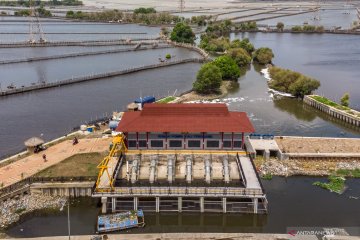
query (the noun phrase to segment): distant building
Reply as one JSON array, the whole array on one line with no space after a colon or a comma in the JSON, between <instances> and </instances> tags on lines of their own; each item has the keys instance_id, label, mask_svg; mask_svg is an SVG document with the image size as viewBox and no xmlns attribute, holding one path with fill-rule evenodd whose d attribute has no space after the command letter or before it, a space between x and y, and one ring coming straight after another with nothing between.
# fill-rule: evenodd
<instances>
[{"instance_id":1,"label":"distant building","mask_svg":"<svg viewBox=\"0 0 360 240\"><path fill-rule=\"evenodd\" d=\"M227 150L244 148L244 136L245 134L254 132L254 128L245 112L230 112L225 104L145 104L143 111L125 112L123 117L116 130L125 134L126 138L126 144L129 149L190 149L194 150L199 149L222 149Z\"/></svg>"}]
</instances>

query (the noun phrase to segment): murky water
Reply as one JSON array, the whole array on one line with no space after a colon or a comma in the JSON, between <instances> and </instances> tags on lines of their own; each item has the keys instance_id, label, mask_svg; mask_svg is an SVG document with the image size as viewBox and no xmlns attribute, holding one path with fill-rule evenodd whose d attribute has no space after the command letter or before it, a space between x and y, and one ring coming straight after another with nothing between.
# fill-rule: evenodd
<instances>
[{"instance_id":1,"label":"murky water","mask_svg":"<svg viewBox=\"0 0 360 240\"><path fill-rule=\"evenodd\" d=\"M321 9L320 11L290 16L282 17L260 21L257 22L260 24L264 24L275 25L279 22L283 22L287 26L302 25L307 22L310 25L320 26L324 26L325 28L330 29L337 27L341 27L343 29L351 29L353 21L357 21L357 14L356 9L347 7L339 6L339 9Z\"/></svg>"},{"instance_id":2,"label":"murky water","mask_svg":"<svg viewBox=\"0 0 360 240\"><path fill-rule=\"evenodd\" d=\"M106 79L52 89L0 98L0 157L23 149L23 141L30 137L42 135L46 141L61 136L75 127L97 117L101 117L115 110L123 110L128 103L141 95L164 95L171 94L177 90L177 93L191 89L195 76L201 64L186 64L167 68L152 70ZM232 35L232 38L249 37L256 47L267 46L273 49L275 56L274 63L279 66L289 68L319 79L322 84L318 92L336 100L345 92L350 92L351 107L360 109L360 51L360 36L344 35L266 34L264 33ZM286 99L273 101L267 92L266 80L253 68L239 80L240 88L226 97L245 99L243 101L231 103L229 108L247 112L252 120L257 132L287 135L325 136L359 136L359 132L342 123L330 121L326 115L306 107L299 101ZM114 71L126 67L155 63L168 52L175 55L175 59L196 56L187 50L175 48L116 54L94 56L29 63L5 65L0 67L1 87L5 88L7 84L30 84L44 79L52 81L79 75L86 75L96 72ZM55 48L36 48L0 49L1 59L14 59L32 56L47 56L71 52L94 51L119 47L57 47ZM133 25L91 24L53 24L57 31L71 32L102 31L106 32L145 31L151 32L159 29ZM7 26L0 25L0 33Z\"/></svg>"},{"instance_id":3,"label":"murky water","mask_svg":"<svg viewBox=\"0 0 360 240\"><path fill-rule=\"evenodd\" d=\"M36 84L42 81L49 82L55 82L60 80L69 79L73 77L82 76L121 70L159 63L158 57L164 59L166 54L170 54L173 56L170 61L185 59L195 57L201 57L198 53L186 49L176 48L167 48L163 49L151 49L144 51L126 52L110 54L105 54L94 56L85 56L72 58L58 59L54 59L46 61L32 62L28 63L10 64L0 66L0 77L2 86L5 87L12 83L19 87L23 85L28 86L32 84ZM16 69L16 74L13 73Z\"/></svg>"},{"instance_id":4,"label":"murky water","mask_svg":"<svg viewBox=\"0 0 360 240\"><path fill-rule=\"evenodd\" d=\"M269 203L269 215L237 214L216 214L184 213L180 214L174 213L145 213L146 228L129 230L128 233L173 232L255 232L286 233L286 228L295 226L304 227L356 227L355 231L350 233L356 235L360 234L358 217L360 213L360 200L349 197L360 197L359 179L348 179L346 183L348 188L342 196L311 185L315 181L327 181L323 178L297 177L284 178L275 177L270 181L263 181ZM18 223L8 230L8 234L13 237L33 237L53 235L54 236L67 235L67 212L57 214L29 217ZM96 208L96 204L88 200L73 206L70 211L71 219L72 234L94 234L97 215L100 209Z\"/></svg>"},{"instance_id":5,"label":"murky water","mask_svg":"<svg viewBox=\"0 0 360 240\"><path fill-rule=\"evenodd\" d=\"M356 35L318 34L286 34L248 33L243 34L231 35L231 39L238 38L248 37L257 48L265 46L271 48L275 55L274 64L278 66L300 72L304 74L317 79L321 82L321 86L316 92L332 99L338 101L345 92L350 93L350 105L354 108L360 110L360 36Z\"/></svg>"}]
</instances>

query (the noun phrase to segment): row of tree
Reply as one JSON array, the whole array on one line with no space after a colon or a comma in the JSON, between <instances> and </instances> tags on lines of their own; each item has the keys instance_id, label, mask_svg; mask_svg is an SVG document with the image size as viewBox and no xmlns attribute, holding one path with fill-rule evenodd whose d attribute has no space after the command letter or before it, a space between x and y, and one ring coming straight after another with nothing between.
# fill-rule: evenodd
<instances>
[{"instance_id":1,"label":"row of tree","mask_svg":"<svg viewBox=\"0 0 360 240\"><path fill-rule=\"evenodd\" d=\"M41 6L39 5L48 6L76 6L83 5L82 1L74 0L52 0L46 1L38 0L34 0L33 3L34 6ZM29 7L29 0L25 0L9 1L1 0L0 2L0 6L18 6Z\"/></svg>"},{"instance_id":2,"label":"row of tree","mask_svg":"<svg viewBox=\"0 0 360 240\"><path fill-rule=\"evenodd\" d=\"M232 22L227 20L220 23L210 24L207 28L205 34L202 34L201 38L200 47L209 52L221 52L223 56L218 57L213 61L202 66L197 75L196 80L193 85L193 89L197 92L203 94L218 92L223 80L237 80L240 76L242 69L250 64L253 59L261 64L271 63L272 59L274 55L271 49L267 48L260 48L256 50L251 42L246 38L242 40L237 39L230 42L229 38L225 37L231 30ZM173 41L193 44L195 40L195 35L192 30L191 27L183 22L176 24L169 38ZM164 35L167 32L163 30Z\"/></svg>"},{"instance_id":3,"label":"row of tree","mask_svg":"<svg viewBox=\"0 0 360 240\"><path fill-rule=\"evenodd\" d=\"M42 5L41 6L35 9L35 10L39 17L51 17L52 15L50 11L45 9ZM25 9L21 10L14 12L14 15L17 16L30 16L31 13L29 9Z\"/></svg>"},{"instance_id":4,"label":"row of tree","mask_svg":"<svg viewBox=\"0 0 360 240\"><path fill-rule=\"evenodd\" d=\"M124 12L116 10L108 10L100 12L93 12L91 13L79 11L76 12L72 11L68 11L66 15L67 18L78 19L92 21L98 21L107 22L111 21L116 22L137 23L148 24L172 24L177 23L182 21L182 17L171 15L170 13L162 12L155 12L155 13L150 10L142 10L136 11L139 13ZM140 13L144 11L151 11L148 13Z\"/></svg>"}]
</instances>

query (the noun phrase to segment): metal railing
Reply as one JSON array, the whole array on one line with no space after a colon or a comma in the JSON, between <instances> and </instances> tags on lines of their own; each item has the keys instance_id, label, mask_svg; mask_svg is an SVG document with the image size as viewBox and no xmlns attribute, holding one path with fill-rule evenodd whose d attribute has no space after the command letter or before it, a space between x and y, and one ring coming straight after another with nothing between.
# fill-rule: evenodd
<instances>
[{"instance_id":1,"label":"metal railing","mask_svg":"<svg viewBox=\"0 0 360 240\"><path fill-rule=\"evenodd\" d=\"M148 187L115 187L113 191L109 190L102 189L102 191L94 191L93 195L95 196L99 195L100 196L105 195L128 196L184 196L193 197L203 196L214 197L218 196L237 197L261 197L264 195L262 190L260 189L239 188L233 187L172 187L174 186L166 187L154 187L150 186Z\"/></svg>"},{"instance_id":2,"label":"metal railing","mask_svg":"<svg viewBox=\"0 0 360 240\"><path fill-rule=\"evenodd\" d=\"M239 172L244 183L244 186L247 187L247 182L242 166L240 160L238 152L236 155L236 160L239 170Z\"/></svg>"}]
</instances>

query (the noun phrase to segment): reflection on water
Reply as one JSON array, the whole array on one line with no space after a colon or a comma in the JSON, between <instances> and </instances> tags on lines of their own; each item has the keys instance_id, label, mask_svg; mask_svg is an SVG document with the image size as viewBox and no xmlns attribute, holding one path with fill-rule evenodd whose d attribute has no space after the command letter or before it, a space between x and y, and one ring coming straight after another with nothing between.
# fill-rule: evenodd
<instances>
[{"instance_id":1,"label":"reflection on water","mask_svg":"<svg viewBox=\"0 0 360 240\"><path fill-rule=\"evenodd\" d=\"M267 80L261 75L260 71L264 66L254 64L248 72L239 79L240 88L236 91L232 91L224 98L241 98L244 100L229 103L229 109L247 112L257 132L262 133L269 133L277 135L323 136L342 137L355 137L359 136L359 129L355 129L347 124L332 120L329 116L310 107L305 104L300 100L287 98L273 99L268 92Z\"/></svg>"},{"instance_id":2,"label":"reflection on water","mask_svg":"<svg viewBox=\"0 0 360 240\"><path fill-rule=\"evenodd\" d=\"M310 122L314 120L317 116L311 108L305 108L304 106L305 104L301 101L303 100L297 99L282 98L274 100L274 104L275 108L280 109L278 110L284 111L290 114L291 115L293 115L299 120Z\"/></svg>"}]
</instances>

